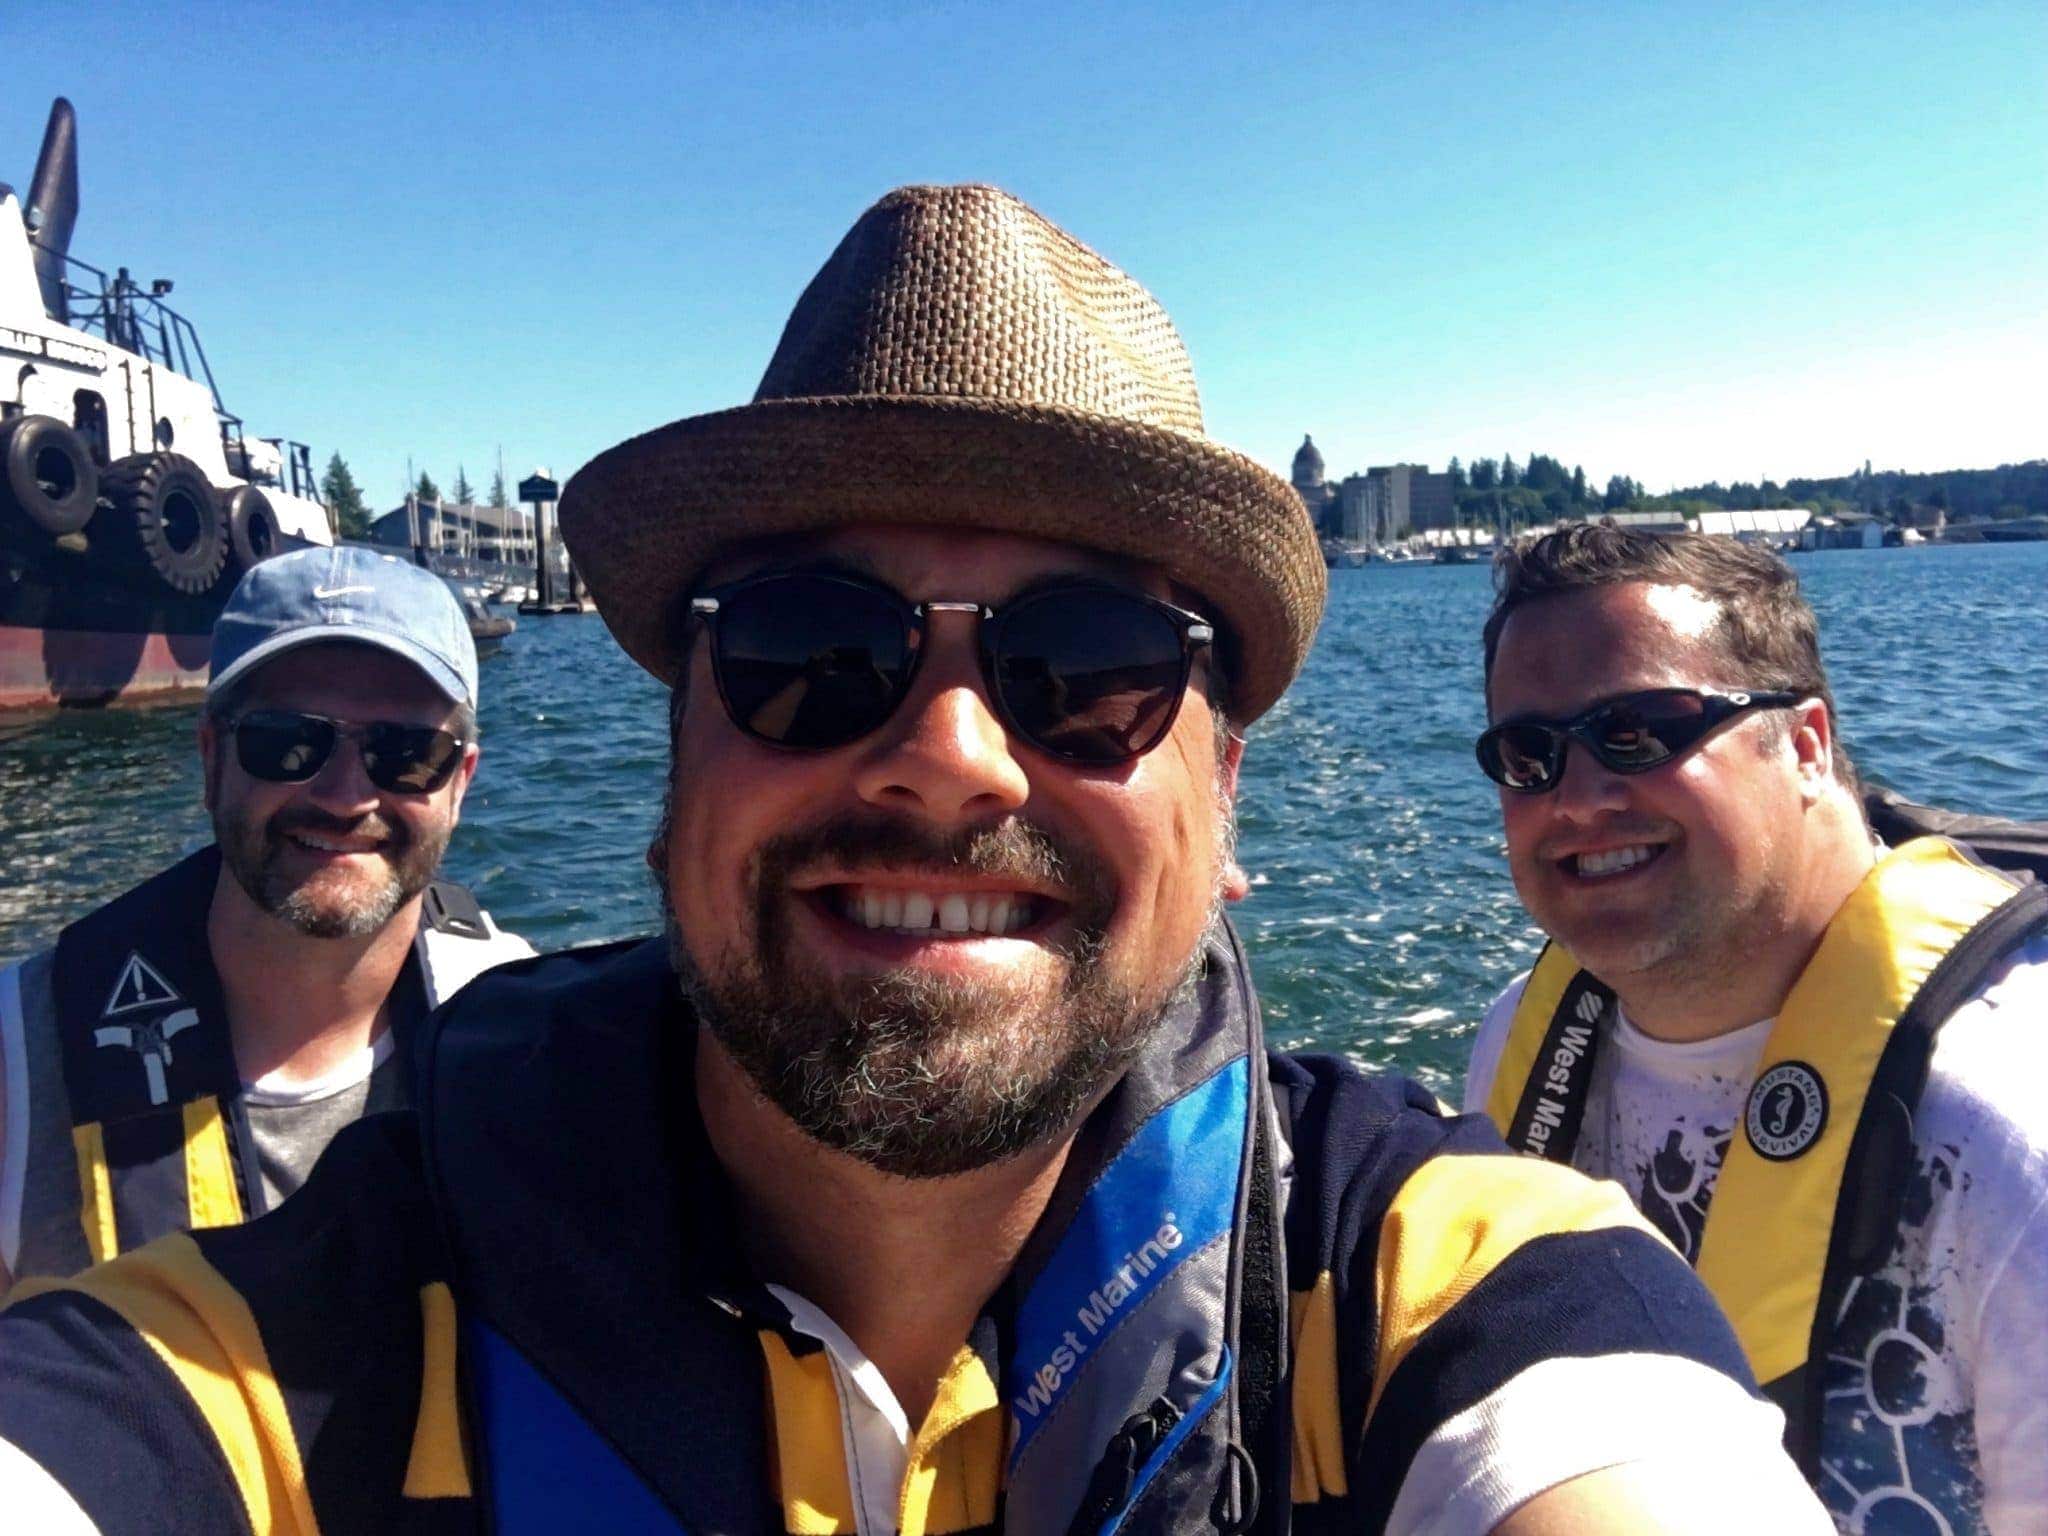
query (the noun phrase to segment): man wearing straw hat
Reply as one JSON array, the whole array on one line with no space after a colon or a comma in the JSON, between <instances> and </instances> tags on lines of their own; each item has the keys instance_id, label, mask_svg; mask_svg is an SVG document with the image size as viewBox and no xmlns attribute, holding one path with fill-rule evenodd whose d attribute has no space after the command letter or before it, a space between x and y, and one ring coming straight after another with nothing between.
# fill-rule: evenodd
<instances>
[{"instance_id":1,"label":"man wearing straw hat","mask_svg":"<svg viewBox=\"0 0 2048 1536\"><path fill-rule=\"evenodd\" d=\"M751 406L678 422L603 453L566 490L566 536L620 644L671 688L672 774L650 860L668 912L666 936L501 969L437 1016L421 1044L419 1109L344 1135L300 1196L252 1228L179 1238L15 1303L0 1323L0 1449L14 1490L101 1532L447 1530L694 1532L1554 1532L1826 1528L1711 1301L1616 1190L1508 1154L1481 1121L1453 1119L1416 1087L1266 1050L1244 954L1221 909L1247 888L1231 852L1231 800L1247 727L1278 700L1307 654L1325 594L1314 532L1284 482L1205 438L1187 356L1163 310L1133 281L1019 202L987 187L904 188L864 214L800 299Z\"/></svg>"}]
</instances>

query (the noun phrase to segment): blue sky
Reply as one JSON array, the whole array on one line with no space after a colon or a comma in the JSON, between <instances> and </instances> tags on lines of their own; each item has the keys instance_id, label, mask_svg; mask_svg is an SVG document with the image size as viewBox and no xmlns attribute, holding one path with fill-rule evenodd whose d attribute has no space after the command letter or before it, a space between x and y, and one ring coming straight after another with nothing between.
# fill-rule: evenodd
<instances>
[{"instance_id":1,"label":"blue sky","mask_svg":"<svg viewBox=\"0 0 2048 1536\"><path fill-rule=\"evenodd\" d=\"M459 462L481 487L500 444L511 479L544 461L562 473L631 432L750 396L795 295L868 201L908 180L990 180L1019 194L1145 282L1173 314L1192 350L1213 434L1282 471L1308 430L1337 474L1379 463L1542 452L1651 485L1843 472L1860 463L1928 470L2048 456L2048 9L2039 5L1167 6L643 6L133 5L103 0L53 29L27 5L0 6L0 180L27 182L51 96L67 94L79 109L83 200L74 253L175 281L229 403L256 430L342 451L377 507L397 500L409 456L447 487Z\"/></svg>"}]
</instances>

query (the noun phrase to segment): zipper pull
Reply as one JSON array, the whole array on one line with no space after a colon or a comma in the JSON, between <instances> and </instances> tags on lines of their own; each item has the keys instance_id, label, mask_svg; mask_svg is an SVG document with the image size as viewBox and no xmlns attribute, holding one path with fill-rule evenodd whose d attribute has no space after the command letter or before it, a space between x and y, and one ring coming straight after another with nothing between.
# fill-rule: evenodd
<instances>
[{"instance_id":1,"label":"zipper pull","mask_svg":"<svg viewBox=\"0 0 2048 1536\"><path fill-rule=\"evenodd\" d=\"M1112 1436L1091 1478L1073 1527L1075 1533L1092 1532L1123 1509L1131 1497L1137 1473L1182 1417L1181 1411L1163 1395L1132 1417Z\"/></svg>"}]
</instances>

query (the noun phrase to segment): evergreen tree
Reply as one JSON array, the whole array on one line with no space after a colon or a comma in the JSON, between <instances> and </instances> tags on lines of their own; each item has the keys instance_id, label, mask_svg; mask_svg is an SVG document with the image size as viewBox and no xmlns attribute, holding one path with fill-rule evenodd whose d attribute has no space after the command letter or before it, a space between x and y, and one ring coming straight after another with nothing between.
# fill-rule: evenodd
<instances>
[{"instance_id":1,"label":"evergreen tree","mask_svg":"<svg viewBox=\"0 0 2048 1536\"><path fill-rule=\"evenodd\" d=\"M428 473L423 470L419 473L415 493L420 500L439 504L441 500L441 492Z\"/></svg>"},{"instance_id":2,"label":"evergreen tree","mask_svg":"<svg viewBox=\"0 0 2048 1536\"><path fill-rule=\"evenodd\" d=\"M337 451L332 454L321 481L322 495L337 525L340 537L350 539L368 538L371 519L360 490L345 462Z\"/></svg>"},{"instance_id":3,"label":"evergreen tree","mask_svg":"<svg viewBox=\"0 0 2048 1536\"><path fill-rule=\"evenodd\" d=\"M1512 488L1520 483L1518 469L1511 455L1504 455L1500 466L1500 485L1504 488Z\"/></svg>"},{"instance_id":4,"label":"evergreen tree","mask_svg":"<svg viewBox=\"0 0 2048 1536\"><path fill-rule=\"evenodd\" d=\"M1610 511L1626 508L1632 498L1632 488L1630 480L1624 476L1610 476L1602 501L1603 508Z\"/></svg>"},{"instance_id":5,"label":"evergreen tree","mask_svg":"<svg viewBox=\"0 0 2048 1536\"><path fill-rule=\"evenodd\" d=\"M487 504L496 509L505 509L510 505L502 468L498 468L494 473Z\"/></svg>"},{"instance_id":6,"label":"evergreen tree","mask_svg":"<svg viewBox=\"0 0 2048 1536\"><path fill-rule=\"evenodd\" d=\"M1484 491L1494 489L1499 484L1498 467L1495 461L1489 458L1483 458L1473 462L1470 474L1471 487L1475 490Z\"/></svg>"},{"instance_id":7,"label":"evergreen tree","mask_svg":"<svg viewBox=\"0 0 2048 1536\"><path fill-rule=\"evenodd\" d=\"M455 503L464 505L473 504L475 497L475 490L467 480L464 467L459 464L457 476L453 486L452 498Z\"/></svg>"},{"instance_id":8,"label":"evergreen tree","mask_svg":"<svg viewBox=\"0 0 2048 1536\"><path fill-rule=\"evenodd\" d=\"M1571 479L1571 499L1574 504L1583 504L1587 499L1587 483L1583 466L1575 466Z\"/></svg>"},{"instance_id":9,"label":"evergreen tree","mask_svg":"<svg viewBox=\"0 0 2048 1536\"><path fill-rule=\"evenodd\" d=\"M1458 457L1454 456L1450 459L1447 472L1452 480L1454 492L1466 488L1467 482L1465 471Z\"/></svg>"}]
</instances>

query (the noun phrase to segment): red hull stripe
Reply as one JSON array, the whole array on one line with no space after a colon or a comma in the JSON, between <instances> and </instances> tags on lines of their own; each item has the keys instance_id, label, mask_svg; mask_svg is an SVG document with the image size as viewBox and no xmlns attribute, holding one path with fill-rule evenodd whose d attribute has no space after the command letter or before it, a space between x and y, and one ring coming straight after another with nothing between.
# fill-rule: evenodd
<instances>
[{"instance_id":1,"label":"red hull stripe","mask_svg":"<svg viewBox=\"0 0 2048 1536\"><path fill-rule=\"evenodd\" d=\"M207 675L211 636L128 632L54 630L0 625L0 710L167 699L203 690Z\"/></svg>"}]
</instances>

